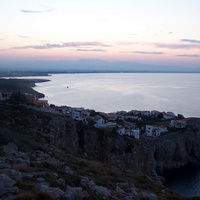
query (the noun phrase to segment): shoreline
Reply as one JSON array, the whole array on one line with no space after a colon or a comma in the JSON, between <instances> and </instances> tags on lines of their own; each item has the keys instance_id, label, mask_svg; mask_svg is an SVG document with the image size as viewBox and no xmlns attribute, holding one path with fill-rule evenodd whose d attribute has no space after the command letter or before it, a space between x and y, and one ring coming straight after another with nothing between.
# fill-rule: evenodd
<instances>
[{"instance_id":1,"label":"shoreline","mask_svg":"<svg viewBox=\"0 0 200 200\"><path fill-rule=\"evenodd\" d=\"M40 83L49 81L51 80L43 79L19 79L11 78L7 79L3 78L0 78L0 90L2 93L7 92L15 92L19 91L21 92L33 94L37 95L38 98L44 98L45 96L45 94L38 92L34 89L32 88L36 87L35 83Z\"/></svg>"}]
</instances>

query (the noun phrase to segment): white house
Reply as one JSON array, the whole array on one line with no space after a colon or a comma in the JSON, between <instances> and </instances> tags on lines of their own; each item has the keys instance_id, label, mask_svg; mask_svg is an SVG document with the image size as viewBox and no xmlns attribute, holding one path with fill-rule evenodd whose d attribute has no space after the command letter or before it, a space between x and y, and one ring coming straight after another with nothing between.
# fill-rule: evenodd
<instances>
[{"instance_id":1,"label":"white house","mask_svg":"<svg viewBox=\"0 0 200 200\"><path fill-rule=\"evenodd\" d=\"M170 112L165 113L164 111L163 116L163 118L167 120L170 120L175 118L176 117L174 113Z\"/></svg>"},{"instance_id":2,"label":"white house","mask_svg":"<svg viewBox=\"0 0 200 200\"><path fill-rule=\"evenodd\" d=\"M161 133L159 127L157 127L150 125L146 125L146 127L145 131L147 136L156 137L160 136Z\"/></svg>"},{"instance_id":3,"label":"white house","mask_svg":"<svg viewBox=\"0 0 200 200\"><path fill-rule=\"evenodd\" d=\"M150 125L146 125L146 127L145 132L147 136L153 137L157 137L161 135L161 133L167 132L168 131L166 127L162 126L156 126Z\"/></svg>"},{"instance_id":4,"label":"white house","mask_svg":"<svg viewBox=\"0 0 200 200\"><path fill-rule=\"evenodd\" d=\"M136 129L132 130L134 138L137 139L141 138L140 137L140 130L139 129Z\"/></svg>"},{"instance_id":5,"label":"white house","mask_svg":"<svg viewBox=\"0 0 200 200\"><path fill-rule=\"evenodd\" d=\"M120 135L125 135L126 134L125 129L124 127L119 127L117 131L116 132Z\"/></svg>"},{"instance_id":6,"label":"white house","mask_svg":"<svg viewBox=\"0 0 200 200\"><path fill-rule=\"evenodd\" d=\"M81 114L81 112L77 111L73 110L75 111L72 111L71 115L72 119L79 121L85 121L85 119Z\"/></svg>"},{"instance_id":7,"label":"white house","mask_svg":"<svg viewBox=\"0 0 200 200\"><path fill-rule=\"evenodd\" d=\"M177 128L185 128L187 126L187 122L184 120L171 120L170 125L171 126Z\"/></svg>"},{"instance_id":8,"label":"white house","mask_svg":"<svg viewBox=\"0 0 200 200\"><path fill-rule=\"evenodd\" d=\"M92 121L96 124L94 126L97 128L104 128L108 126L106 125L105 127L105 121L101 116L97 115L95 116L89 116L87 117L87 121Z\"/></svg>"}]
</instances>

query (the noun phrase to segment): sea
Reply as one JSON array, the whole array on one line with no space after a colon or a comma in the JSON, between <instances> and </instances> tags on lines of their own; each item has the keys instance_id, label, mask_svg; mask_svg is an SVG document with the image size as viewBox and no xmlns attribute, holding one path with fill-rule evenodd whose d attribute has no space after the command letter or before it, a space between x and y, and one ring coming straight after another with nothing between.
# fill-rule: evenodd
<instances>
[{"instance_id":1,"label":"sea","mask_svg":"<svg viewBox=\"0 0 200 200\"><path fill-rule=\"evenodd\" d=\"M73 107L82 107L96 110L97 111L108 112L138 110L145 110L152 111L150 110L166 111L164 112L170 111L176 114L181 114L187 117L200 117L200 74L194 73L141 73L76 73L74 74L53 74L48 77L37 77L47 79L51 81L36 84L35 90L45 94L47 99L50 104L60 105L65 105Z\"/></svg>"},{"instance_id":2,"label":"sea","mask_svg":"<svg viewBox=\"0 0 200 200\"><path fill-rule=\"evenodd\" d=\"M60 106L64 105L74 107L82 107L97 110L95 111L109 112L137 110L146 110L150 111L155 110L167 112L170 111L176 114L181 114L186 117L200 117L200 73L121 73L73 73L69 74L51 74L51 76L45 77L32 77L34 78L51 80L49 82L37 83L34 89L45 94L45 99L47 99L50 104L54 104ZM177 171L175 175L169 176L167 178L167 186L172 189L187 197L200 196L200 172L199 168L194 170L187 170L182 174Z\"/></svg>"}]
</instances>

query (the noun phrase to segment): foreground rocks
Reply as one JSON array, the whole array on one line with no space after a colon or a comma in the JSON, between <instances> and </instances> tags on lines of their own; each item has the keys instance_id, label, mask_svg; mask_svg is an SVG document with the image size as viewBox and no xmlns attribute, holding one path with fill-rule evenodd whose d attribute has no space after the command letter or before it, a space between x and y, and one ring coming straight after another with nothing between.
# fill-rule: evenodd
<instances>
[{"instance_id":1,"label":"foreground rocks","mask_svg":"<svg viewBox=\"0 0 200 200\"><path fill-rule=\"evenodd\" d=\"M30 198L41 199L50 199L81 200L92 199L98 197L106 199L127 199L125 200L138 199L157 200L158 198L156 194L143 191L135 187L134 183L116 183L115 187L111 189L105 187L97 184L90 177L78 175L76 171L72 170L66 163L59 160L49 154L39 150L25 153L18 151L18 146L12 142L2 147L4 156L0 156L0 199ZM69 179L76 177L80 177L77 186L69 183ZM25 193L25 189L29 188L29 196ZM55 172L59 170L59 173Z\"/></svg>"}]
</instances>

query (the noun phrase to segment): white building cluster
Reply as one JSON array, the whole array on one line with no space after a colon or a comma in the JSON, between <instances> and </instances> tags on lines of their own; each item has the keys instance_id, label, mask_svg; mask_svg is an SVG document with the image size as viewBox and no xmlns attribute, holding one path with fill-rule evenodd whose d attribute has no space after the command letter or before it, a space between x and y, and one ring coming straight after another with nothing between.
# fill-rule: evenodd
<instances>
[{"instance_id":1,"label":"white building cluster","mask_svg":"<svg viewBox=\"0 0 200 200\"><path fill-rule=\"evenodd\" d=\"M65 107L59 107L63 113L68 115L73 119L77 121L90 124L94 126L95 128L104 129L108 131L116 131L119 135L133 137L140 140L142 130L136 126L136 122L141 121L144 119L150 118L154 119L160 117L160 120L171 120L169 126L176 128L186 128L186 120L175 120L176 117L174 113L170 112L160 112L155 110L153 111L141 111L133 110L128 112L124 111L119 111L115 113L107 113L99 112L97 113L93 110L86 109L82 108L74 108L63 106ZM168 132L168 127L161 125L146 125L143 130L146 136L151 137L158 137L162 134ZM122 123L117 123L120 121Z\"/></svg>"}]
</instances>

